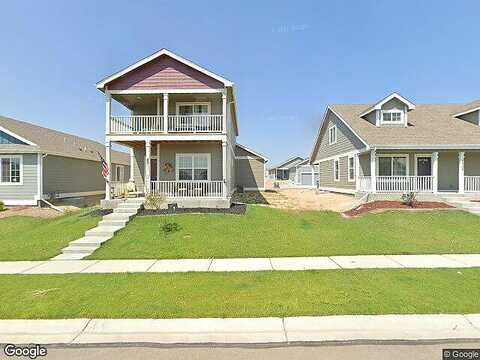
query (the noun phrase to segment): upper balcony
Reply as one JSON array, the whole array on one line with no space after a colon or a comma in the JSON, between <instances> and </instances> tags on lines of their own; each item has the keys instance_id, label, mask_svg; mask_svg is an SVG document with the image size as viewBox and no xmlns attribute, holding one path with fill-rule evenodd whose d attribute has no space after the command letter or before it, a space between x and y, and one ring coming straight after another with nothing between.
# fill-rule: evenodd
<instances>
[{"instance_id":1,"label":"upper balcony","mask_svg":"<svg viewBox=\"0 0 480 360\"><path fill-rule=\"evenodd\" d=\"M210 93L206 94L198 93L196 94L153 94L131 95L112 95L112 98L130 110L131 115L112 115L107 107L107 114L108 120L107 135L150 135L173 134L221 134L226 133L227 116L224 111L226 107L226 97L221 93Z\"/></svg>"}]
</instances>

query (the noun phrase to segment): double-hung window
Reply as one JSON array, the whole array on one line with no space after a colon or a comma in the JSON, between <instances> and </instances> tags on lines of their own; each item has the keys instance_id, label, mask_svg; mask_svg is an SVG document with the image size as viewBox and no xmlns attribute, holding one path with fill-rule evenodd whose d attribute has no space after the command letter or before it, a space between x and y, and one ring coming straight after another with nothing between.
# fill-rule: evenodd
<instances>
[{"instance_id":1,"label":"double-hung window","mask_svg":"<svg viewBox=\"0 0 480 360\"><path fill-rule=\"evenodd\" d=\"M334 181L340 181L340 163L339 159L334 159L334 170L333 168L334 176Z\"/></svg>"},{"instance_id":2,"label":"double-hung window","mask_svg":"<svg viewBox=\"0 0 480 360\"><path fill-rule=\"evenodd\" d=\"M204 153L197 154L176 154L176 177L177 181L201 181L210 180L211 173L210 166L210 154Z\"/></svg>"},{"instance_id":3,"label":"double-hung window","mask_svg":"<svg viewBox=\"0 0 480 360\"><path fill-rule=\"evenodd\" d=\"M22 176L21 172L22 164L22 156L0 156L0 185L15 184L22 184Z\"/></svg>"},{"instance_id":4,"label":"double-hung window","mask_svg":"<svg viewBox=\"0 0 480 360\"><path fill-rule=\"evenodd\" d=\"M382 123L389 124L396 124L403 123L403 115L401 111L397 110L384 110L386 111L382 111Z\"/></svg>"},{"instance_id":5,"label":"double-hung window","mask_svg":"<svg viewBox=\"0 0 480 360\"><path fill-rule=\"evenodd\" d=\"M386 157L378 156L378 176L407 176L408 156L390 156Z\"/></svg>"},{"instance_id":6,"label":"double-hung window","mask_svg":"<svg viewBox=\"0 0 480 360\"><path fill-rule=\"evenodd\" d=\"M348 159L348 181L353 182L351 181L355 181L355 175L356 171L355 166L355 157L351 156L349 156Z\"/></svg>"},{"instance_id":7,"label":"double-hung window","mask_svg":"<svg viewBox=\"0 0 480 360\"><path fill-rule=\"evenodd\" d=\"M337 128L335 124L334 126L330 127L328 132L329 140L329 145L332 145L336 143L337 141Z\"/></svg>"}]
</instances>

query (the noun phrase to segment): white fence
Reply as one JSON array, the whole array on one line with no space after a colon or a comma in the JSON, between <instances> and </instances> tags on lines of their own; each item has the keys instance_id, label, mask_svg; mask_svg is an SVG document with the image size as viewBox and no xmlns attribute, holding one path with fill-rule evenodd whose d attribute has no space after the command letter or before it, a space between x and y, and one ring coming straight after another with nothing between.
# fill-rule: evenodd
<instances>
[{"instance_id":1,"label":"white fence","mask_svg":"<svg viewBox=\"0 0 480 360\"><path fill-rule=\"evenodd\" d=\"M223 115L168 115L168 132L192 132L194 133L199 132L222 132L223 126Z\"/></svg>"},{"instance_id":2,"label":"white fence","mask_svg":"<svg viewBox=\"0 0 480 360\"><path fill-rule=\"evenodd\" d=\"M464 176L464 191L467 192L480 192L480 176Z\"/></svg>"},{"instance_id":3,"label":"white fence","mask_svg":"<svg viewBox=\"0 0 480 360\"><path fill-rule=\"evenodd\" d=\"M162 193L171 198L187 198L210 197L222 197L224 185L223 181L151 181L151 191L154 193Z\"/></svg>"},{"instance_id":4,"label":"white fence","mask_svg":"<svg viewBox=\"0 0 480 360\"><path fill-rule=\"evenodd\" d=\"M433 192L433 176L376 176L376 192L391 192L393 193L398 192L404 193L407 192ZM369 175L365 177L359 177L360 185L360 191L372 191L372 179Z\"/></svg>"}]
</instances>

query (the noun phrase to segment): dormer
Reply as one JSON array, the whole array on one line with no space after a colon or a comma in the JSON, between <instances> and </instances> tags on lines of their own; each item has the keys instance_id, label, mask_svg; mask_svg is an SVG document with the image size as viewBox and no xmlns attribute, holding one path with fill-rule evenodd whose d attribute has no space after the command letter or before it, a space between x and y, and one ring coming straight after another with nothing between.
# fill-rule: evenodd
<instances>
[{"instance_id":1,"label":"dormer","mask_svg":"<svg viewBox=\"0 0 480 360\"><path fill-rule=\"evenodd\" d=\"M402 126L406 127L408 123L408 112L415 109L415 105L405 98L395 92L391 94L362 113L360 116L378 127Z\"/></svg>"},{"instance_id":2,"label":"dormer","mask_svg":"<svg viewBox=\"0 0 480 360\"><path fill-rule=\"evenodd\" d=\"M476 125L480 125L480 100L472 103L468 104L460 111L454 114L453 113L453 117L472 123Z\"/></svg>"}]
</instances>

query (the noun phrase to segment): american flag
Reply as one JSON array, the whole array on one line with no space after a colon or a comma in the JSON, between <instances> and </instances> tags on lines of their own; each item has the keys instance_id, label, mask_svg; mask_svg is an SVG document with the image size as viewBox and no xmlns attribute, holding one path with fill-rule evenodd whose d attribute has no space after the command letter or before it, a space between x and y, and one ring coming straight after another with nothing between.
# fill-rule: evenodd
<instances>
[{"instance_id":1,"label":"american flag","mask_svg":"<svg viewBox=\"0 0 480 360\"><path fill-rule=\"evenodd\" d=\"M100 157L102 168L102 176L103 176L106 181L109 174L109 168L108 164L99 152L97 152L99 157Z\"/></svg>"}]
</instances>

